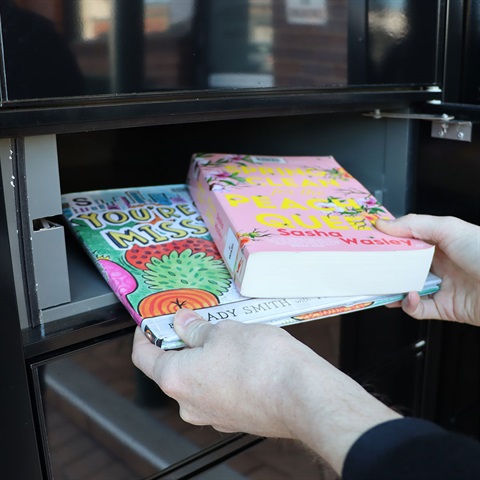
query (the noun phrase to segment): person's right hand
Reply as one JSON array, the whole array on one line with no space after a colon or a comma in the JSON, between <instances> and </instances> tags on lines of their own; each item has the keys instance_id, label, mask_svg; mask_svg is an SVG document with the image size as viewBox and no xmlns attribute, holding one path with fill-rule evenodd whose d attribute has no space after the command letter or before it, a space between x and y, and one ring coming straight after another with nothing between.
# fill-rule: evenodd
<instances>
[{"instance_id":1,"label":"person's right hand","mask_svg":"<svg viewBox=\"0 0 480 480\"><path fill-rule=\"evenodd\" d=\"M440 290L430 297L420 297L417 292L411 292L399 303L391 306L401 306L406 313L417 319L433 319L448 320L480 326L480 227L454 217L438 217L434 216L410 214L392 221L378 220L375 225L381 232L402 237L413 237L436 245L431 271L442 279Z\"/></svg>"},{"instance_id":2,"label":"person's right hand","mask_svg":"<svg viewBox=\"0 0 480 480\"><path fill-rule=\"evenodd\" d=\"M165 351L151 343L138 327L136 331L132 354L133 363L150 378L155 381L166 394L178 402L182 419L195 425L210 425L222 432L242 432L270 437L298 439L325 460L339 473L349 449L362 434L380 423L400 418L398 414L365 391L361 386L280 327L261 324L248 324L227 320L212 324L193 311L181 308L174 316L174 329L187 345L185 349Z\"/></svg>"}]
</instances>

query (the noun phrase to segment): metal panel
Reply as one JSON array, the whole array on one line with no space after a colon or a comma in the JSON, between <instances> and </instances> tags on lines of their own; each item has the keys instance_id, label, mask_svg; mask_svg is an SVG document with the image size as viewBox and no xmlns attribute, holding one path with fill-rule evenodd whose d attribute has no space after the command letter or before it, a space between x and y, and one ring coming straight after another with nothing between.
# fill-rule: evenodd
<instances>
[{"instance_id":1,"label":"metal panel","mask_svg":"<svg viewBox=\"0 0 480 480\"><path fill-rule=\"evenodd\" d=\"M31 241L24 239L25 249L31 248L35 283L34 290L37 296L39 315L38 319L33 315L32 323L42 322L42 314L40 310L70 301L70 293L68 271L63 227L47 219L62 214L56 139L55 135L40 136L26 137L23 142L23 157L26 192L26 204L28 212L28 223L25 234L29 233Z\"/></svg>"},{"instance_id":2,"label":"metal panel","mask_svg":"<svg viewBox=\"0 0 480 480\"><path fill-rule=\"evenodd\" d=\"M25 137L24 141L24 159L25 165L26 185L28 197L28 208L30 219L32 220L61 214L61 198L58 168L56 140L55 135Z\"/></svg>"},{"instance_id":3,"label":"metal panel","mask_svg":"<svg viewBox=\"0 0 480 480\"><path fill-rule=\"evenodd\" d=\"M2 433L0 439L0 449L2 453L1 472L3 478L36 479L42 478L41 466L37 444L35 425L30 399L26 366L24 361L19 316L16 302L15 285L9 236L6 226L8 221L4 198L3 181L0 181L0 269L1 275L0 304L2 308L2 319L0 323L0 350L1 354L0 369L0 377L2 381L0 401L0 423ZM3 174L0 170L0 179Z\"/></svg>"},{"instance_id":4,"label":"metal panel","mask_svg":"<svg viewBox=\"0 0 480 480\"><path fill-rule=\"evenodd\" d=\"M6 209L6 217L7 221L3 225L4 232L9 238L14 277L14 286L19 314L19 320L22 328L29 326L29 316L26 304L26 298L23 274L23 268L21 258L22 245L19 237L19 230L17 222L16 188L17 180L14 169L13 146L10 139L0 139L0 172L2 176L3 184L3 199Z\"/></svg>"},{"instance_id":5,"label":"metal panel","mask_svg":"<svg viewBox=\"0 0 480 480\"><path fill-rule=\"evenodd\" d=\"M38 298L39 308L43 309L70 301L70 291L64 232L63 226L54 223L43 218L40 222L36 222L39 226L38 228L34 227L32 234L32 247ZM41 312L40 314L40 322L45 321Z\"/></svg>"}]
</instances>

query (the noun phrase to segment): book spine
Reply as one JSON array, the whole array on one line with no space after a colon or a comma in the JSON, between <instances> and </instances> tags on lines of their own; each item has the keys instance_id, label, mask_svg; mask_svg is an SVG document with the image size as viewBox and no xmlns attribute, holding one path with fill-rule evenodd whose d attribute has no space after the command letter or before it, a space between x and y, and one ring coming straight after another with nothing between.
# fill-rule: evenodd
<instances>
[{"instance_id":1,"label":"book spine","mask_svg":"<svg viewBox=\"0 0 480 480\"><path fill-rule=\"evenodd\" d=\"M199 165L195 166L195 162L192 162L191 169L188 176L188 185L190 194L206 225L232 277L237 288L241 291L241 281L243 277L244 268L238 268L237 256L240 252L240 244L235 227L220 201L216 192L210 189L210 187L205 176L205 170ZM240 266L244 266L245 262L241 262Z\"/></svg>"},{"instance_id":2,"label":"book spine","mask_svg":"<svg viewBox=\"0 0 480 480\"><path fill-rule=\"evenodd\" d=\"M265 317L250 322L243 320L243 323L257 323L266 324L279 327L284 327L301 323L309 322L326 318L348 314L387 305L401 300L406 294L399 294L368 300L360 301L356 303L347 303L311 311L307 313L290 316L274 317ZM184 342L173 332L169 335L165 335L159 346L166 350L185 347ZM425 295L435 293L439 287L434 287L423 291L419 295Z\"/></svg>"},{"instance_id":3,"label":"book spine","mask_svg":"<svg viewBox=\"0 0 480 480\"><path fill-rule=\"evenodd\" d=\"M269 299L247 298L231 303L198 309L198 313L208 321L214 324L224 320L234 320L243 323L262 323L299 315L335 307L339 303L339 298L330 298L311 297L307 298L273 298ZM177 338L173 325L174 313L144 319L141 326L143 330L148 329L156 338L165 341ZM349 301L345 298L345 302Z\"/></svg>"},{"instance_id":4,"label":"book spine","mask_svg":"<svg viewBox=\"0 0 480 480\"><path fill-rule=\"evenodd\" d=\"M222 307L216 307L203 309L199 312L204 318L213 323L228 319L239 321L243 323L262 323L282 327L351 313L374 308L382 306L402 300L406 294L392 294L392 295L356 297L356 299L336 298L296 299L300 302L306 301L304 308L300 308L295 313L290 307L282 306L281 301L292 302L292 299L273 299L263 303L263 308L259 310L261 304L253 299ZM169 315L159 319L145 319L142 324L142 330L148 329L155 334L158 340L157 344L166 350L184 347L184 342L177 336L173 327L173 315ZM427 282L424 289L418 293L422 296L433 294L439 290L439 283L435 282L431 284ZM264 307L270 302L276 302L278 309L274 314L265 314ZM235 308L250 311L250 315L231 315Z\"/></svg>"},{"instance_id":5,"label":"book spine","mask_svg":"<svg viewBox=\"0 0 480 480\"><path fill-rule=\"evenodd\" d=\"M383 306L400 301L407 295L403 293L401 294L396 294L380 296L375 298L365 299L354 302L349 302L331 307L324 308L304 314L296 315L287 318L271 319L266 319L264 323L276 326L283 327L300 323L317 320L334 316L342 315ZM439 285L433 285L418 292L420 296L430 295L436 293L439 289Z\"/></svg>"}]
</instances>

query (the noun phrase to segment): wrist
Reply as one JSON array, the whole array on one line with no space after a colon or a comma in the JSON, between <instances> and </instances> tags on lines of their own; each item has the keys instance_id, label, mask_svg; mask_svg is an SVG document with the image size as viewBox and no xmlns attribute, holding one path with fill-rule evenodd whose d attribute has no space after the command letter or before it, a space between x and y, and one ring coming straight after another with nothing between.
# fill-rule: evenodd
<instances>
[{"instance_id":1,"label":"wrist","mask_svg":"<svg viewBox=\"0 0 480 480\"><path fill-rule=\"evenodd\" d=\"M386 421L402 417L365 391L359 384L310 350L297 356L295 372L290 373L295 380L291 383L285 416L291 437L300 441L326 461L340 474L346 455L355 442L362 434L377 425Z\"/></svg>"}]
</instances>

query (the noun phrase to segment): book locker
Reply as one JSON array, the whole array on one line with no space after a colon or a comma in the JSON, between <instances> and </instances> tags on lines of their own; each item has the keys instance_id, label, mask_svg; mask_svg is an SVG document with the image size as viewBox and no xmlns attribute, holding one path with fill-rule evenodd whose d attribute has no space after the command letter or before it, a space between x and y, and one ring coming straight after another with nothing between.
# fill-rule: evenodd
<instances>
[{"instance_id":1,"label":"book locker","mask_svg":"<svg viewBox=\"0 0 480 480\"><path fill-rule=\"evenodd\" d=\"M291 465L297 461L308 474L327 479L330 473L297 447L243 434L222 435L209 428L191 427L180 419L177 405L132 366L130 358L134 323L63 224L60 195L76 191L184 182L192 152L218 151L272 155L333 155L397 216L409 211L455 215L477 224L479 220L478 180L480 148L479 66L480 40L474 21L480 13L480 1L448 2L314 0L307 2L261 0L136 2L50 1L5 1L0 8L3 45L0 120L0 232L2 389L2 474L8 478L251 478L260 471L295 478ZM466 327L413 321L397 310L377 309L290 327L290 332L402 411L434 420L447 427L480 436L480 390L474 386L480 367L468 353L479 348L479 333ZM23 42L14 41L20 30Z\"/></svg>"}]
</instances>

